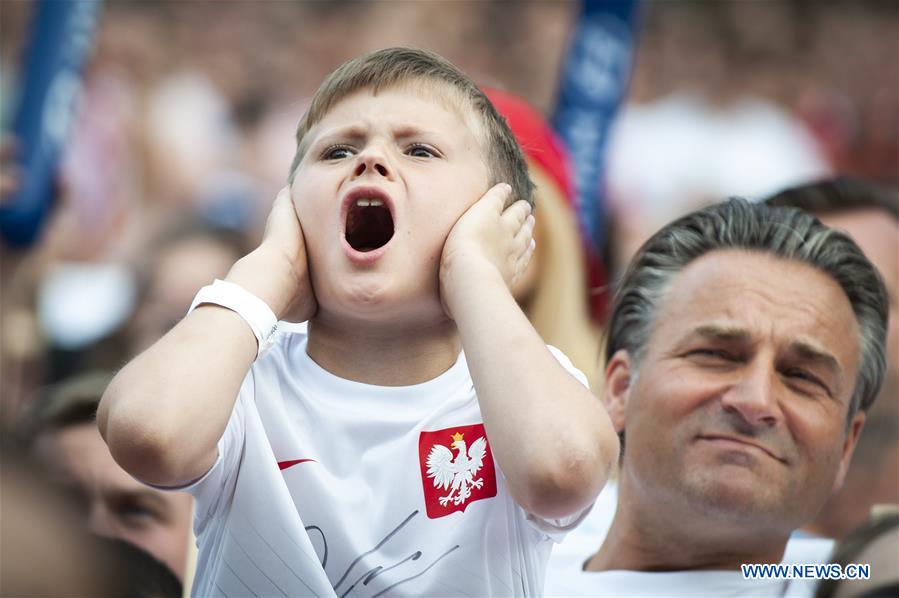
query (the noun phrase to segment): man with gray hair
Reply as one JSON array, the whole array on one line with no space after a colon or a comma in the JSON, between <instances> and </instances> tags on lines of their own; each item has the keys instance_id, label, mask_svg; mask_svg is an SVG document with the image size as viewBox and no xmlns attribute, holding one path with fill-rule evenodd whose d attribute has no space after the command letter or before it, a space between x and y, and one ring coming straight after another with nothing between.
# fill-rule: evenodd
<instances>
[{"instance_id":1,"label":"man with gray hair","mask_svg":"<svg viewBox=\"0 0 899 598\"><path fill-rule=\"evenodd\" d=\"M623 442L616 511L604 540L594 536L591 549L585 549L583 533L570 536L550 562L546 595L732 595L799 595L812 589L815 580L789 580L783 575L754 580L744 565L781 563L791 533L812 518L842 482L868 409L876 397L884 375L888 297L876 271L852 240L803 212L735 199L691 213L658 231L637 253L619 287L609 325L604 401Z\"/></svg>"}]
</instances>

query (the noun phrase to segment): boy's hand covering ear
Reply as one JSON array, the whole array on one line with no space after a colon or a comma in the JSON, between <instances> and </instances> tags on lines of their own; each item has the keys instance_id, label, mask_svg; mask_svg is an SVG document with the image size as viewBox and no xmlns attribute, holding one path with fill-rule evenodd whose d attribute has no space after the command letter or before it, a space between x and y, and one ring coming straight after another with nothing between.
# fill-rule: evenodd
<instances>
[{"instance_id":1,"label":"boy's hand covering ear","mask_svg":"<svg viewBox=\"0 0 899 598\"><path fill-rule=\"evenodd\" d=\"M239 284L265 301L279 319L299 322L309 320L317 311L317 302L311 286L304 236L288 186L279 191L268 217L262 242L258 248L235 264L228 276L228 280Z\"/></svg>"},{"instance_id":2,"label":"boy's hand covering ear","mask_svg":"<svg viewBox=\"0 0 899 598\"><path fill-rule=\"evenodd\" d=\"M526 269L535 249L535 242L533 238L534 222L531 206L525 200L520 200L503 209L511 193L511 187L504 182L491 188L461 216L448 235L441 257L440 276L441 300L448 315L452 318L451 307L453 294L457 291L467 292L485 276L500 276L508 288L512 286Z\"/></svg>"}]
</instances>

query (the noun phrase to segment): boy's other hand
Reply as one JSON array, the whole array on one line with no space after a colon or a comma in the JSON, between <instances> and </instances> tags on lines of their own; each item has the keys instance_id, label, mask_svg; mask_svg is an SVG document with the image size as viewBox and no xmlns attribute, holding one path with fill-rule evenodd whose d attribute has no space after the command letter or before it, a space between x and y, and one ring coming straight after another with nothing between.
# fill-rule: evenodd
<instances>
[{"instance_id":1,"label":"boy's other hand","mask_svg":"<svg viewBox=\"0 0 899 598\"><path fill-rule=\"evenodd\" d=\"M448 315L452 318L452 309L454 301L462 297L487 279L499 277L507 287L511 287L526 268L534 252L535 244L533 237L534 219L531 206L523 199L503 209L511 193L510 185L502 183L491 188L459 218L449 234L442 253L440 271L441 300Z\"/></svg>"},{"instance_id":2,"label":"boy's other hand","mask_svg":"<svg viewBox=\"0 0 899 598\"><path fill-rule=\"evenodd\" d=\"M311 286L303 232L288 186L279 191L268 217L262 242L259 247L236 263L227 276L228 281L237 283L267 303L278 318L297 322L309 320L317 311L317 302Z\"/></svg>"}]
</instances>

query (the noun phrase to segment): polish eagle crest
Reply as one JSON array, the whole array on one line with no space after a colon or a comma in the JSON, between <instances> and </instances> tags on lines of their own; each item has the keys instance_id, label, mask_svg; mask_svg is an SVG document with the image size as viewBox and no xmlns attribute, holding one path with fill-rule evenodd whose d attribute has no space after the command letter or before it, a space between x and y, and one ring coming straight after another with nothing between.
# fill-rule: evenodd
<instances>
[{"instance_id":1,"label":"polish eagle crest","mask_svg":"<svg viewBox=\"0 0 899 598\"><path fill-rule=\"evenodd\" d=\"M483 436L476 439L466 451L466 444L463 434L457 432L451 436L454 441L449 445L458 452L455 456L445 445L435 444L431 449L426 462L428 478L433 479L434 487L440 490L450 489L447 494L439 498L440 506L446 506L450 502L457 506L462 504L472 495L472 488L481 488L483 484L483 477L474 477L482 467L486 453L486 440Z\"/></svg>"}]
</instances>

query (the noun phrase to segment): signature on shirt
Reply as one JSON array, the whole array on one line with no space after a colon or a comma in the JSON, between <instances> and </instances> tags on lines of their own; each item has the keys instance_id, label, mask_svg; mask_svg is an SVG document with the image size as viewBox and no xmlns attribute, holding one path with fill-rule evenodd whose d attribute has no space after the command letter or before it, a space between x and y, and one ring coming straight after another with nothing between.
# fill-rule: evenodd
<instances>
[{"instance_id":1,"label":"signature on shirt","mask_svg":"<svg viewBox=\"0 0 899 598\"><path fill-rule=\"evenodd\" d=\"M380 575L410 562L417 561L423 556L421 550L416 550L403 559L388 566L378 565L358 575L355 575L355 579L339 596L343 598L359 585L366 586ZM372 549L361 554L352 561L338 580L332 587L338 593L358 563L367 556L376 552L384 546L404 527L420 513L416 509L398 525L381 539ZM413 574L398 581L371 596L371 598L377 598L403 583L413 580L423 575L441 560L454 551L460 548L460 545L456 544L444 552L422 569ZM322 567L326 568L328 557L328 544L326 535L320 527L313 525L305 527L314 543L316 536L320 536L322 548L320 554ZM411 571L411 567L406 567L406 569Z\"/></svg>"}]
</instances>

